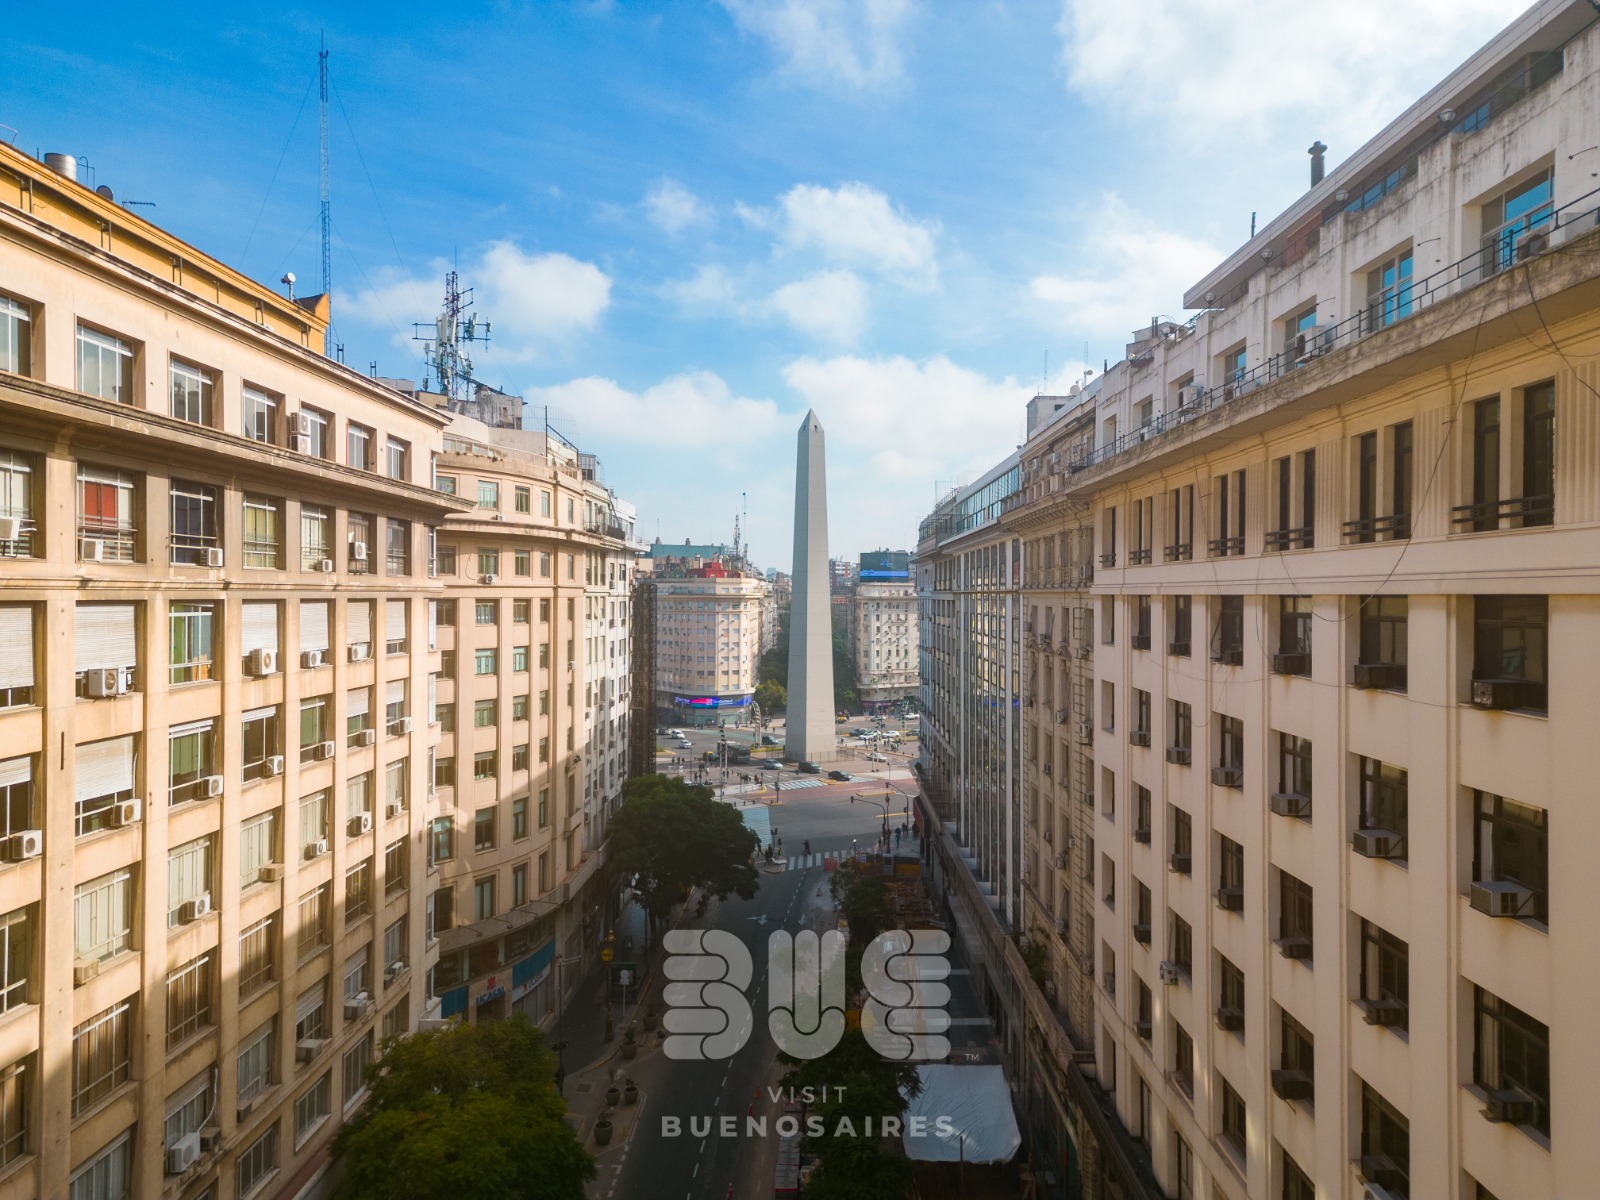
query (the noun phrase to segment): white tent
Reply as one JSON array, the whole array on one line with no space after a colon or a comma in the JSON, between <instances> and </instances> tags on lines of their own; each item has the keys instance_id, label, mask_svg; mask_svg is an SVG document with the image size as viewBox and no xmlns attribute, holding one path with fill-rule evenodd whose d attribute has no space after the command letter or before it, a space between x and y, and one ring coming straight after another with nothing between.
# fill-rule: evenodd
<instances>
[{"instance_id":1,"label":"white tent","mask_svg":"<svg viewBox=\"0 0 1600 1200\"><path fill-rule=\"evenodd\" d=\"M902 1128L902 1142L909 1159L931 1162L1007 1163L1021 1146L1021 1138L1003 1069L996 1065L956 1065L934 1064L917 1068L922 1085L920 1093L909 1101ZM920 1118L922 1136L912 1136L913 1118Z\"/></svg>"}]
</instances>

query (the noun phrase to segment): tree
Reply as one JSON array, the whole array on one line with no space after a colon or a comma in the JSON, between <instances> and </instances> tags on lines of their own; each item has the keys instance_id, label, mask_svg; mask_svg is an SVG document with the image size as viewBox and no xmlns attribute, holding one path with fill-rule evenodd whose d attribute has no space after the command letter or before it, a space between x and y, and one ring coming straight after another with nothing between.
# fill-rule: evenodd
<instances>
[{"instance_id":1,"label":"tree","mask_svg":"<svg viewBox=\"0 0 1600 1200\"><path fill-rule=\"evenodd\" d=\"M613 864L622 877L632 876L641 901L653 921L662 921L674 905L685 901L691 888L699 887L723 900L732 892L748 900L755 895L759 876L750 860L759 843L736 810L715 800L711 788L691 785L677 777L652 775L633 778L623 785L623 804L611 822L609 834Z\"/></svg>"},{"instance_id":2,"label":"tree","mask_svg":"<svg viewBox=\"0 0 1600 1200\"><path fill-rule=\"evenodd\" d=\"M761 710L763 714L769 717L785 711L787 702L787 692L785 686L775 680L766 680L758 685L754 694L754 702Z\"/></svg>"},{"instance_id":3,"label":"tree","mask_svg":"<svg viewBox=\"0 0 1600 1200\"><path fill-rule=\"evenodd\" d=\"M340 1200L438 1200L439 1196L512 1195L540 1200L583 1200L586 1182L596 1177L595 1163L565 1119L565 1104L554 1086L555 1059L538 1030L519 1014L509 1019L422 1033L385 1042L381 1059L367 1070L370 1097L355 1121L340 1130L333 1147L346 1172Z\"/></svg>"}]
</instances>

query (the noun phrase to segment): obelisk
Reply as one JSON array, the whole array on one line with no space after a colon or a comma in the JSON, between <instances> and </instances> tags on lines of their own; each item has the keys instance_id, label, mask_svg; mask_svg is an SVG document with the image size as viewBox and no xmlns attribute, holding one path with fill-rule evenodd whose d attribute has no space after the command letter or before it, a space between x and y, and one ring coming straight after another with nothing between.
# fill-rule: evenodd
<instances>
[{"instance_id":1,"label":"obelisk","mask_svg":"<svg viewBox=\"0 0 1600 1200\"><path fill-rule=\"evenodd\" d=\"M792 588L785 752L788 758L821 762L837 758L834 706L834 690L830 604L824 432L813 410L808 413L799 429L796 468Z\"/></svg>"}]
</instances>

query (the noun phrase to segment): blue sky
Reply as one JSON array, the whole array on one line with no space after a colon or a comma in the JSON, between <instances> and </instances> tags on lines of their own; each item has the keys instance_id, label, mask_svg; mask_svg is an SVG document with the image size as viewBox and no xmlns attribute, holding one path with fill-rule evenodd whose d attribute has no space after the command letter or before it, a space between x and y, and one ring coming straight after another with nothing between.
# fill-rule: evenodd
<instances>
[{"instance_id":1,"label":"blue sky","mask_svg":"<svg viewBox=\"0 0 1600 1200\"><path fill-rule=\"evenodd\" d=\"M1306 188L1306 147L1320 137L1337 163L1518 13L1513 0L1350 0L1335 8L1258 0L669 0L647 4L549 0L523 4L268 6L222 15L216 6L77 6L69 24L47 5L10 13L0 115L22 149L83 154L120 198L155 202L140 213L265 282L294 270L308 292L318 279L316 48L324 32L331 52L335 322L350 363L420 378L411 322L432 319L452 262L495 329L476 374L517 393L605 463L608 482L638 506L645 535L725 541L746 492L752 550L759 563L788 568L795 429L813 406L829 434L832 553L908 547L938 487L975 476L1021 440L1023 405L1049 369L1052 391L1120 351L1129 331L1154 314L1180 316L1181 290L1247 236L1252 209L1266 220Z\"/></svg>"}]
</instances>

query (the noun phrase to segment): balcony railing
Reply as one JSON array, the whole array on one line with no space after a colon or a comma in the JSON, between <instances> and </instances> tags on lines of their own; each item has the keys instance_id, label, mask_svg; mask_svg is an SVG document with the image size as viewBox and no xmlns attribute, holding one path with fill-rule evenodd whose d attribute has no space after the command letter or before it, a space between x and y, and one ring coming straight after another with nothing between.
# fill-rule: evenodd
<instances>
[{"instance_id":1,"label":"balcony railing","mask_svg":"<svg viewBox=\"0 0 1600 1200\"><path fill-rule=\"evenodd\" d=\"M1408 512L1385 516L1346 521L1343 525L1343 539L1366 543L1381 540L1404 540L1411 536L1411 517Z\"/></svg>"},{"instance_id":2,"label":"balcony railing","mask_svg":"<svg viewBox=\"0 0 1600 1200\"><path fill-rule=\"evenodd\" d=\"M1482 502L1453 507L1452 525L1468 525L1472 530L1485 531L1501 528L1504 521L1520 522L1510 528L1525 528L1550 525L1553 520L1553 496L1543 495Z\"/></svg>"},{"instance_id":3,"label":"balcony railing","mask_svg":"<svg viewBox=\"0 0 1600 1200\"><path fill-rule=\"evenodd\" d=\"M1314 544L1314 529L1309 526L1296 528L1287 528L1267 531L1264 540L1265 548L1270 551L1303 548L1312 548Z\"/></svg>"}]
</instances>

